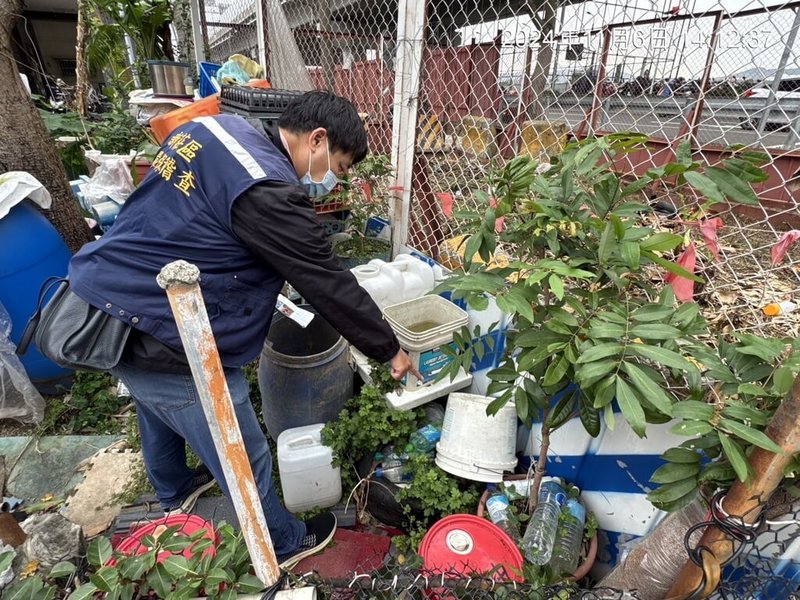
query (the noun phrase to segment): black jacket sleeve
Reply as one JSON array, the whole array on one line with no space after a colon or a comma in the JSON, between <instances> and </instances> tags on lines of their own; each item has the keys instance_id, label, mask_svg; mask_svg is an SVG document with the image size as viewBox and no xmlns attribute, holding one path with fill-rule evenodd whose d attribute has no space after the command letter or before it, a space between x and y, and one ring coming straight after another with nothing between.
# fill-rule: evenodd
<instances>
[{"instance_id":1,"label":"black jacket sleeve","mask_svg":"<svg viewBox=\"0 0 800 600\"><path fill-rule=\"evenodd\" d=\"M252 187L234 201L231 215L234 232L251 251L282 276L346 339L367 356L382 362L388 362L400 349L399 342L378 308L350 271L343 268L333 254L331 245L308 197L297 185L267 180Z\"/></svg>"}]
</instances>

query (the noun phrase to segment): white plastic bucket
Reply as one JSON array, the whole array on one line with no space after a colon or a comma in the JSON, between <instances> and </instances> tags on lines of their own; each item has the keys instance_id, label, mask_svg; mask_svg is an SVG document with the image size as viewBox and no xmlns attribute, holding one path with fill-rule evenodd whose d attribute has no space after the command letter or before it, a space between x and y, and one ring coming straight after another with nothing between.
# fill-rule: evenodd
<instances>
[{"instance_id":1,"label":"white plastic bucket","mask_svg":"<svg viewBox=\"0 0 800 600\"><path fill-rule=\"evenodd\" d=\"M452 343L453 333L468 323L468 316L466 312L451 302L439 296L432 295L389 306L384 309L384 317L396 334L402 348L408 352L411 361L423 377L422 381L408 375L402 380L403 389L407 391L416 391L434 381L438 373L451 362L452 358L440 350L440 346ZM416 329L419 324L425 325L424 329Z\"/></svg>"},{"instance_id":2,"label":"white plastic bucket","mask_svg":"<svg viewBox=\"0 0 800 600\"><path fill-rule=\"evenodd\" d=\"M517 431L517 416L515 404L511 400L493 416L486 415L486 408L495 398L465 393L456 392L449 395L443 426L441 438L436 448L436 464L442 469L451 474L474 481L493 483L500 483L503 479L503 472L512 470L518 464L515 455Z\"/></svg>"},{"instance_id":3,"label":"white plastic bucket","mask_svg":"<svg viewBox=\"0 0 800 600\"><path fill-rule=\"evenodd\" d=\"M321 443L321 433L324 423L288 429L280 434L277 441L278 464L285 507L291 512L302 512L316 507L326 508L337 504L342 496L340 469L332 466L332 450Z\"/></svg>"}]
</instances>

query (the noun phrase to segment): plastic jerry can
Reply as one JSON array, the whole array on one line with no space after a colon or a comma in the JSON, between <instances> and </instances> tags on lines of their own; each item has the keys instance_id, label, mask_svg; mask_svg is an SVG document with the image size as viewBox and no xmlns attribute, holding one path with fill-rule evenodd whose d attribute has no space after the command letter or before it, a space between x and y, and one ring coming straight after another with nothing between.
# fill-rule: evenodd
<instances>
[{"instance_id":1,"label":"plastic jerry can","mask_svg":"<svg viewBox=\"0 0 800 600\"><path fill-rule=\"evenodd\" d=\"M279 436L277 442L277 450L279 470L285 507L292 513L309 510L316 507L325 508L335 505L341 500L342 492L340 469L332 465L332 449L321 443L321 431L324 424L321 423L284 430Z\"/></svg>"}]
</instances>

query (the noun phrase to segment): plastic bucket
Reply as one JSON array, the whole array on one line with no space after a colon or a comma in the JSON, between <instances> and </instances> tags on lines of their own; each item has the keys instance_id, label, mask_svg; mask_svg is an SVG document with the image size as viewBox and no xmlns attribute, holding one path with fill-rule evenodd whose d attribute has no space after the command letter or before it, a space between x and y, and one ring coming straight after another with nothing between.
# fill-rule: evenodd
<instances>
[{"instance_id":1,"label":"plastic bucket","mask_svg":"<svg viewBox=\"0 0 800 600\"><path fill-rule=\"evenodd\" d=\"M468 323L468 314L451 302L439 296L425 296L387 307L383 311L385 318L395 332L403 349L407 351L412 362L423 377L422 381L407 375L402 381L404 390L413 391L433 382L440 371L451 362L452 358L440 350L440 346L451 343L453 339L453 333Z\"/></svg>"},{"instance_id":2,"label":"plastic bucket","mask_svg":"<svg viewBox=\"0 0 800 600\"><path fill-rule=\"evenodd\" d=\"M515 455L517 415L515 404L510 401L493 416L486 415L486 408L495 398L478 395L454 392L449 395L443 426L441 438L436 447L436 464L446 472L473 481L496 483L503 481L503 472L513 470L517 463Z\"/></svg>"},{"instance_id":3,"label":"plastic bucket","mask_svg":"<svg viewBox=\"0 0 800 600\"><path fill-rule=\"evenodd\" d=\"M262 353L258 373L258 380L262 398L262 410L267 429L271 437L276 440L284 430L319 423L326 423L336 419L343 405L353 394L353 383L354 375L348 360L347 344L337 331L320 316L316 316L305 329L284 315L276 312ZM307 310L317 313L311 306L302 306Z\"/></svg>"}]
</instances>

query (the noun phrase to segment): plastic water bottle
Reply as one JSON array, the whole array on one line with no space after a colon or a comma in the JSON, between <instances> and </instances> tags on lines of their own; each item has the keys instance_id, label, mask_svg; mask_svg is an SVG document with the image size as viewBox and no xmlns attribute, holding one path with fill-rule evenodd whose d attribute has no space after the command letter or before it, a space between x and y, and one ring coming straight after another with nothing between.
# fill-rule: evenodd
<instances>
[{"instance_id":1,"label":"plastic water bottle","mask_svg":"<svg viewBox=\"0 0 800 600\"><path fill-rule=\"evenodd\" d=\"M539 492L537 506L530 520L522 542L522 548L526 558L533 564L542 565L546 564L551 556L558 526L561 509L566 500L566 495L557 478L543 478Z\"/></svg>"},{"instance_id":2,"label":"plastic water bottle","mask_svg":"<svg viewBox=\"0 0 800 600\"><path fill-rule=\"evenodd\" d=\"M568 512L561 520L558 527L550 564L554 574L559 575L572 574L577 567L584 533L585 509L579 501L574 499L569 499L566 504Z\"/></svg>"},{"instance_id":3,"label":"plastic water bottle","mask_svg":"<svg viewBox=\"0 0 800 600\"><path fill-rule=\"evenodd\" d=\"M409 444L405 447L406 452L410 453L426 454L432 452L435 448L437 443L441 437L441 428L432 423L429 423L415 432L410 437Z\"/></svg>"},{"instance_id":4,"label":"plastic water bottle","mask_svg":"<svg viewBox=\"0 0 800 600\"><path fill-rule=\"evenodd\" d=\"M383 478L393 483L400 483L407 482L411 480L410 474L406 472L405 465L402 464L388 467L377 467L375 470L375 476L379 478Z\"/></svg>"},{"instance_id":5,"label":"plastic water bottle","mask_svg":"<svg viewBox=\"0 0 800 600\"><path fill-rule=\"evenodd\" d=\"M490 518L493 523L507 534L515 543L519 543L520 537L519 532L516 526L510 521L510 509L508 499L502 491L497 488L495 484L489 484L486 489L491 493L486 501L486 508Z\"/></svg>"}]
</instances>

